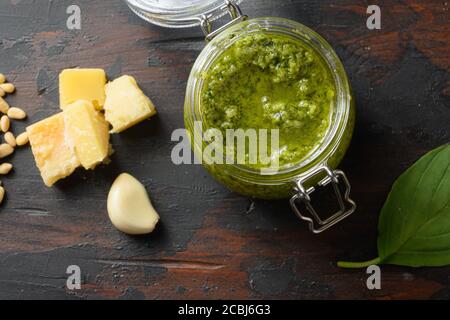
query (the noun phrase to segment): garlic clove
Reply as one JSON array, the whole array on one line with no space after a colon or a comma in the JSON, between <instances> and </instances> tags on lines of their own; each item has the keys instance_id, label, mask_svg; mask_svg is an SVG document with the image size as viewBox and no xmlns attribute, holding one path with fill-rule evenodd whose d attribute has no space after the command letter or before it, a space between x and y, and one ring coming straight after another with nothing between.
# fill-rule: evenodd
<instances>
[{"instance_id":1,"label":"garlic clove","mask_svg":"<svg viewBox=\"0 0 450 320\"><path fill-rule=\"evenodd\" d=\"M114 226L120 231L132 235L141 235L153 232L160 218L158 214L155 210L150 200L147 192L144 186L135 178L129 174L125 173L119 176L115 181L112 186L108 196L107 205L109 217Z\"/></svg>"}]
</instances>

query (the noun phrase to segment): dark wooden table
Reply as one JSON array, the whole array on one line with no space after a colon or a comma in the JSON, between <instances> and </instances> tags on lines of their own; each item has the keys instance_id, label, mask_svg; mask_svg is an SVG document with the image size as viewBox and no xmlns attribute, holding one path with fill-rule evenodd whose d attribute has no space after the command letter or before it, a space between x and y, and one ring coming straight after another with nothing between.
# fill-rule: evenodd
<instances>
[{"instance_id":1,"label":"dark wooden table","mask_svg":"<svg viewBox=\"0 0 450 320\"><path fill-rule=\"evenodd\" d=\"M58 112L58 72L67 67L98 67L106 69L110 78L123 74L135 75L145 91L154 101L159 111L157 118L112 138L116 151L111 165L89 172L80 171L51 189L43 185L29 148L18 150L11 160L15 166L14 173L2 179L7 191L7 198L0 210L0 299L52 298L63 299L143 298L154 299L220 298L359 299L450 298L450 268L411 268L382 266L382 290L369 291L366 286L366 270L340 270L335 264L338 259L365 260L376 256L377 222L379 211L394 180L422 154L450 140L450 35L449 5L446 1L392 0L377 1L382 10L382 30L368 31L366 24L368 2L359 0L321 1L306 0L246 1L241 7L251 16L281 16L299 21L317 30L331 43L344 63L353 84L358 110L356 131L351 147L342 165L351 180L354 198L358 204L358 211L343 223L320 235L313 235L292 214L286 201L252 201L229 191L217 183L199 166L174 166L171 161L171 134L174 129L183 127L183 105L186 82L192 65L205 44L200 29L176 30L164 29L146 23L134 15L122 1L76 1L82 9L82 30L70 32L66 27L66 9L73 1L3 0L0 5L0 69L18 88L16 95L8 97L10 104L20 106L28 111L30 119L26 123L14 122L14 132L20 132L26 125ZM139 177L147 187L162 220L156 232L148 237L128 237L112 228L106 212L106 197L111 184L118 174L125 171ZM82 270L82 290L72 292L66 288L66 267L77 264Z\"/></svg>"}]
</instances>

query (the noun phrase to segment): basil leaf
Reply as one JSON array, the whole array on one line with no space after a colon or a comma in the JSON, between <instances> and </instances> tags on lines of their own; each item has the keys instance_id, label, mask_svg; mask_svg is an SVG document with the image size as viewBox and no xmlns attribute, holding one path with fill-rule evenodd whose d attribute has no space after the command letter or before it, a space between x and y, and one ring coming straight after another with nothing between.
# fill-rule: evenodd
<instances>
[{"instance_id":1,"label":"basil leaf","mask_svg":"<svg viewBox=\"0 0 450 320\"><path fill-rule=\"evenodd\" d=\"M380 263L401 265L417 267L424 266L440 266L450 264L450 145L445 145L434 150L424 156L404 173L400 177L394 184L384 206L381 211L378 228L379 233L378 240L378 249L379 257L370 261L358 263L346 262L338 262L338 266L346 268L358 268Z\"/></svg>"}]
</instances>

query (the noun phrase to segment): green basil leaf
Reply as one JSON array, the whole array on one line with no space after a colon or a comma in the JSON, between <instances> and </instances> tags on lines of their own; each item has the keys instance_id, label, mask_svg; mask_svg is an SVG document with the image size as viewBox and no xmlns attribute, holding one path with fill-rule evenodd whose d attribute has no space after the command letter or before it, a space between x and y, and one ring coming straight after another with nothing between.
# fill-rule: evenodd
<instances>
[{"instance_id":1,"label":"green basil leaf","mask_svg":"<svg viewBox=\"0 0 450 320\"><path fill-rule=\"evenodd\" d=\"M361 263L339 262L338 267L357 268L380 263L393 264L417 267L424 266L440 266L450 264L450 145L446 145L432 151L424 156L404 173L400 177L394 184L380 215L378 230L378 249L379 257L373 260Z\"/></svg>"}]
</instances>

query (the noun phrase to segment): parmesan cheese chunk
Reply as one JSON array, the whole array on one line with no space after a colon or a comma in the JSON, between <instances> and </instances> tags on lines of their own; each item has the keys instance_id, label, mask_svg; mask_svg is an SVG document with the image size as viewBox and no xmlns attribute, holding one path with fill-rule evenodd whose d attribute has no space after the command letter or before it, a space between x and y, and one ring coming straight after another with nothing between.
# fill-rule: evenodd
<instances>
[{"instance_id":1,"label":"parmesan cheese chunk","mask_svg":"<svg viewBox=\"0 0 450 320\"><path fill-rule=\"evenodd\" d=\"M156 109L152 102L142 91L133 77L129 76L123 76L106 85L106 99L104 107L106 120L113 126L112 133L119 133L156 114Z\"/></svg>"},{"instance_id":2,"label":"parmesan cheese chunk","mask_svg":"<svg viewBox=\"0 0 450 320\"><path fill-rule=\"evenodd\" d=\"M102 110L105 100L105 95L106 75L104 70L100 69L67 69L62 71L59 77L60 97L60 105L63 110L69 105L79 100L86 100L91 102L97 110Z\"/></svg>"},{"instance_id":3,"label":"parmesan cheese chunk","mask_svg":"<svg viewBox=\"0 0 450 320\"><path fill-rule=\"evenodd\" d=\"M76 168L80 166L80 162L76 156L74 147L72 142L66 133L66 128L63 113L60 113L28 127L27 131L32 150L35 160L45 184L50 187L59 180L68 176L74 172Z\"/></svg>"},{"instance_id":4,"label":"parmesan cheese chunk","mask_svg":"<svg viewBox=\"0 0 450 320\"><path fill-rule=\"evenodd\" d=\"M87 170L93 169L108 157L109 149L109 126L102 115L99 113L89 101L80 100L66 107L63 113L67 130L71 140L74 144L76 155L80 161L82 166Z\"/></svg>"}]
</instances>

